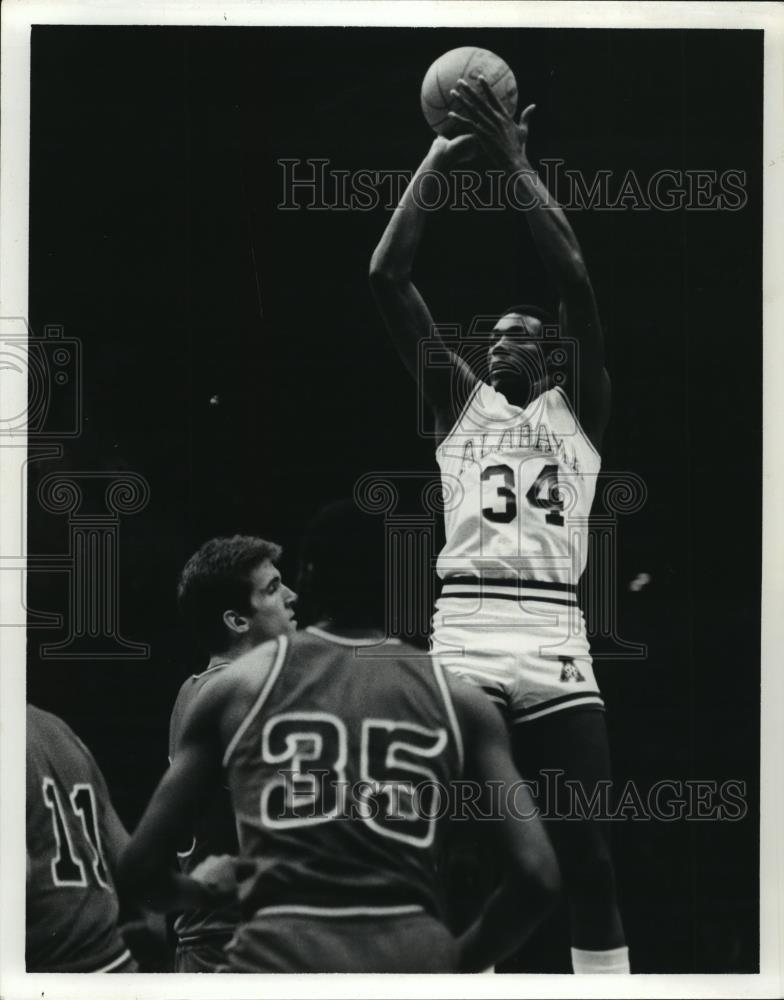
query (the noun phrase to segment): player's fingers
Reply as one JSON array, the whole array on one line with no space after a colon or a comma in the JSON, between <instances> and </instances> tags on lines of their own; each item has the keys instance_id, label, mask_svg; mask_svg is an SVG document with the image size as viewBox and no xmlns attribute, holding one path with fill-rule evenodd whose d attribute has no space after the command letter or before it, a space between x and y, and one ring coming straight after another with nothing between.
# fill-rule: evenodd
<instances>
[{"instance_id":1,"label":"player's fingers","mask_svg":"<svg viewBox=\"0 0 784 1000\"><path fill-rule=\"evenodd\" d=\"M493 124L486 114L481 111L479 107L466 100L462 94L456 90L451 90L450 95L458 101L459 109L459 113L468 118L478 129L487 128Z\"/></svg>"},{"instance_id":2,"label":"player's fingers","mask_svg":"<svg viewBox=\"0 0 784 1000\"><path fill-rule=\"evenodd\" d=\"M476 108L472 105L456 90L452 89L449 93L452 103L452 107L457 109L461 113L475 119L480 117Z\"/></svg>"},{"instance_id":3,"label":"player's fingers","mask_svg":"<svg viewBox=\"0 0 784 1000\"><path fill-rule=\"evenodd\" d=\"M507 113L496 94L484 76L480 74L478 78L484 94L488 103L493 109L502 114Z\"/></svg>"},{"instance_id":4,"label":"player's fingers","mask_svg":"<svg viewBox=\"0 0 784 1000\"><path fill-rule=\"evenodd\" d=\"M462 89L452 88L449 93L451 98L455 99L466 112L478 116L479 110L471 99L470 91L466 92Z\"/></svg>"},{"instance_id":5,"label":"player's fingers","mask_svg":"<svg viewBox=\"0 0 784 1000\"><path fill-rule=\"evenodd\" d=\"M472 108L477 113L489 120L494 110L488 106L484 96L480 94L466 82L463 78L459 78L457 82L455 95L465 104Z\"/></svg>"},{"instance_id":6,"label":"player's fingers","mask_svg":"<svg viewBox=\"0 0 784 1000\"><path fill-rule=\"evenodd\" d=\"M447 116L467 126L474 132L479 131L480 126L477 122L454 111L449 111Z\"/></svg>"}]
</instances>

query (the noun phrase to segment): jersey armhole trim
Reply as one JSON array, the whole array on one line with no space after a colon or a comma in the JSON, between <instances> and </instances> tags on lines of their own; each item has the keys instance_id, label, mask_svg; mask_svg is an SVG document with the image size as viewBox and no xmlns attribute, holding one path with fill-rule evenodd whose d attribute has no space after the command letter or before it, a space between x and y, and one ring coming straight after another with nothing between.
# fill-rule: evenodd
<instances>
[{"instance_id":1,"label":"jersey armhole trim","mask_svg":"<svg viewBox=\"0 0 784 1000\"><path fill-rule=\"evenodd\" d=\"M561 386L553 386L554 390L560 394L564 401L571 415L575 422L577 428L584 439L601 463L601 455L591 440L581 423L579 419L572 403L568 395Z\"/></svg>"},{"instance_id":2,"label":"jersey armhole trim","mask_svg":"<svg viewBox=\"0 0 784 1000\"><path fill-rule=\"evenodd\" d=\"M223 767L226 767L232 754L246 731L265 703L281 671L288 648L288 637L284 635L277 638L278 648L274 662L266 678L259 694L253 705L227 746L222 761Z\"/></svg>"},{"instance_id":3,"label":"jersey armhole trim","mask_svg":"<svg viewBox=\"0 0 784 1000\"><path fill-rule=\"evenodd\" d=\"M394 637L387 637L382 639L374 638L352 638L331 633L316 626L306 626L304 631L315 636L338 645L352 647L361 647L378 646L383 644L396 645L401 645L401 639Z\"/></svg>"},{"instance_id":4,"label":"jersey armhole trim","mask_svg":"<svg viewBox=\"0 0 784 1000\"><path fill-rule=\"evenodd\" d=\"M476 396L485 384L482 380L477 378L477 384L471 392L466 402L456 418L450 430L436 448L436 453L445 446L452 437L472 405Z\"/></svg>"},{"instance_id":5,"label":"jersey armhole trim","mask_svg":"<svg viewBox=\"0 0 784 1000\"><path fill-rule=\"evenodd\" d=\"M441 692L445 705L447 714L455 741L458 757L460 776L462 776L464 769L464 748L461 730L457 718L452 698L445 675L443 666L436 657L431 657L432 666L437 684Z\"/></svg>"}]
</instances>

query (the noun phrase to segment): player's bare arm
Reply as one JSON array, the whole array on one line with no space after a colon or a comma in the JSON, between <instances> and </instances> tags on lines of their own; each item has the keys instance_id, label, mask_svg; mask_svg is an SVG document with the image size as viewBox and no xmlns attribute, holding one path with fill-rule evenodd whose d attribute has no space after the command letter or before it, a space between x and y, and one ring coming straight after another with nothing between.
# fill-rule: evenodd
<instances>
[{"instance_id":1,"label":"player's bare arm","mask_svg":"<svg viewBox=\"0 0 784 1000\"><path fill-rule=\"evenodd\" d=\"M103 817L102 844L106 860L112 874L115 878L121 858L130 840L129 835L108 797L108 790L105 799L106 804Z\"/></svg>"},{"instance_id":2,"label":"player's bare arm","mask_svg":"<svg viewBox=\"0 0 784 1000\"><path fill-rule=\"evenodd\" d=\"M170 863L183 836L192 830L201 809L211 801L212 794L223 776L222 761L224 749L247 715L257 694L258 679L271 668L278 643L274 640L259 646L231 665L205 687L186 714L173 760L155 792L121 860L120 878L127 891L152 909L166 912L220 905L236 901L225 856L209 859L189 877L173 870Z\"/></svg>"},{"instance_id":3,"label":"player's bare arm","mask_svg":"<svg viewBox=\"0 0 784 1000\"><path fill-rule=\"evenodd\" d=\"M371 287L380 312L406 367L415 379L423 379L420 388L435 415L437 436L442 438L451 428L457 415L453 407L451 369L459 368L462 386L469 389L476 380L469 367L451 351L451 365L437 371L419 371L419 344L432 334L433 320L427 305L412 280L414 260L424 231L427 212L420 206L434 203L434 173L446 171L476 150L476 142L472 137L464 135L451 140L439 136L434 141L407 188L372 256L370 267Z\"/></svg>"},{"instance_id":4,"label":"player's bare arm","mask_svg":"<svg viewBox=\"0 0 784 1000\"><path fill-rule=\"evenodd\" d=\"M515 178L515 204L526 206L525 217L537 250L556 288L560 299L559 312L562 333L576 340L579 346L579 393L572 394L583 427L597 450L609 415L610 395L609 378L605 368L603 336L592 286L580 246L568 219L531 164L527 152L529 122L535 106L524 108L517 123L484 79L480 77L481 92L477 92L461 80L452 94L460 101L460 111L450 111L450 116L459 121L475 135L492 161Z\"/></svg>"},{"instance_id":5,"label":"player's bare arm","mask_svg":"<svg viewBox=\"0 0 784 1000\"><path fill-rule=\"evenodd\" d=\"M119 874L121 887L151 909L167 912L226 902L226 896L197 880L174 871L170 864L182 835L191 829L200 809L220 779L221 751L219 733L221 715L228 693L225 685L216 682L195 703L185 722L176 755L154 794L120 861Z\"/></svg>"},{"instance_id":6,"label":"player's bare arm","mask_svg":"<svg viewBox=\"0 0 784 1000\"><path fill-rule=\"evenodd\" d=\"M507 859L508 873L501 886L490 898L476 920L460 937L462 971L480 971L509 955L523 943L545 916L555 901L560 887L560 876L555 855L531 796L513 762L507 729L499 712L480 690L454 678L450 678L449 684L465 743L465 777L489 789L493 783L503 782L498 803L501 818L491 820L499 845Z\"/></svg>"}]
</instances>

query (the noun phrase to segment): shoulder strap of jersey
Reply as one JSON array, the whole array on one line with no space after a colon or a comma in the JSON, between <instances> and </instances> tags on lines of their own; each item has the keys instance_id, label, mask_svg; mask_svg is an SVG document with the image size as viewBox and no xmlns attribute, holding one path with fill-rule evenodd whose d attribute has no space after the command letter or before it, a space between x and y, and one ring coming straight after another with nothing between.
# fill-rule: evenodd
<instances>
[{"instance_id":1,"label":"shoulder strap of jersey","mask_svg":"<svg viewBox=\"0 0 784 1000\"><path fill-rule=\"evenodd\" d=\"M559 400L566 410L573 421L576 430L600 462L601 462L601 455L591 441L581 424L571 400L565 390L560 386L554 386L551 391L553 400Z\"/></svg>"},{"instance_id":2,"label":"shoulder strap of jersey","mask_svg":"<svg viewBox=\"0 0 784 1000\"><path fill-rule=\"evenodd\" d=\"M227 746L222 761L225 768L230 758L243 736L258 714L266 701L281 671L285 661L289 646L288 636L282 635L276 640L278 645L272 665L265 678L258 696Z\"/></svg>"},{"instance_id":3,"label":"shoulder strap of jersey","mask_svg":"<svg viewBox=\"0 0 784 1000\"><path fill-rule=\"evenodd\" d=\"M464 405L457 416L451 428L445 437L439 444L436 450L443 448L452 437L461 425L470 410L474 404L475 400L486 384L478 379L477 383L471 391Z\"/></svg>"}]
</instances>

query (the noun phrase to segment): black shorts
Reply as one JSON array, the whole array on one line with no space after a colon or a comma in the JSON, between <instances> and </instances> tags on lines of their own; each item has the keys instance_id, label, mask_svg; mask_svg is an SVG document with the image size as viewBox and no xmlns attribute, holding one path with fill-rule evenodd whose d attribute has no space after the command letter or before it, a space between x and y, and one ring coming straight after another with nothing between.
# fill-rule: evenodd
<instances>
[{"instance_id":1,"label":"black shorts","mask_svg":"<svg viewBox=\"0 0 784 1000\"><path fill-rule=\"evenodd\" d=\"M404 907L384 909L353 907L334 909L307 907L271 907L260 911L247 923L241 926L226 949L227 964L222 971L256 973L265 972L296 973L456 973L458 966L458 944L445 925L420 909Z\"/></svg>"}]
</instances>

